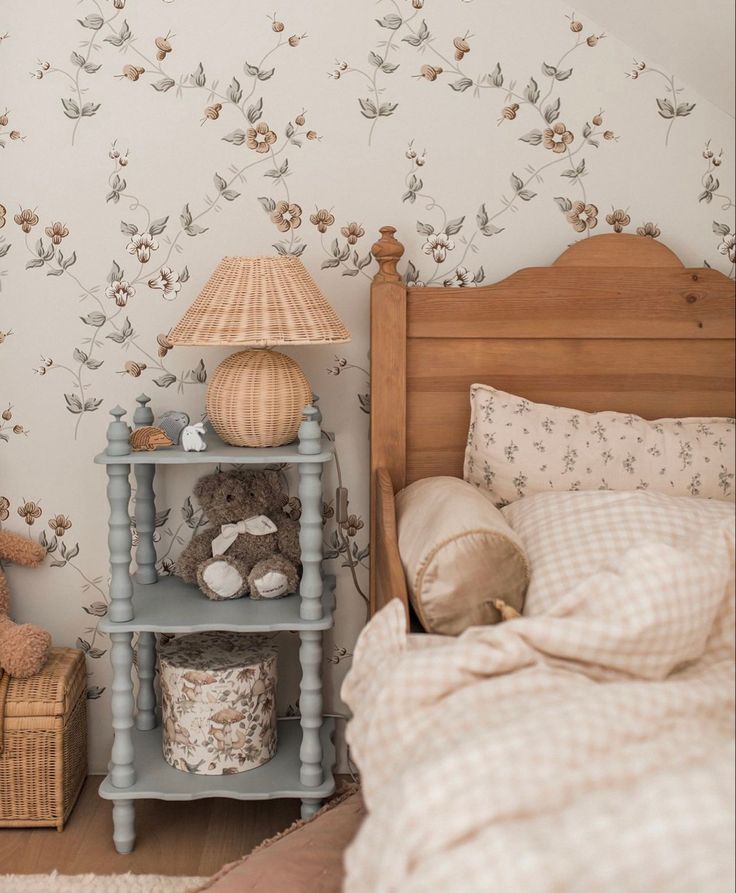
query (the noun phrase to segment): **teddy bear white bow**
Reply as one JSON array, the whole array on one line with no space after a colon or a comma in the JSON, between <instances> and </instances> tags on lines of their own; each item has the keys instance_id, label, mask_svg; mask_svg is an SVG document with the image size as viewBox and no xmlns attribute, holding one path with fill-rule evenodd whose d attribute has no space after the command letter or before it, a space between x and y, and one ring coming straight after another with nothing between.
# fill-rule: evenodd
<instances>
[{"instance_id":1,"label":"teddy bear white bow","mask_svg":"<svg viewBox=\"0 0 736 893\"><path fill-rule=\"evenodd\" d=\"M262 536L277 532L278 527L266 516L259 515L233 523L221 525L221 532L212 542L212 553L213 557L224 554L241 534L250 534L256 536Z\"/></svg>"}]
</instances>

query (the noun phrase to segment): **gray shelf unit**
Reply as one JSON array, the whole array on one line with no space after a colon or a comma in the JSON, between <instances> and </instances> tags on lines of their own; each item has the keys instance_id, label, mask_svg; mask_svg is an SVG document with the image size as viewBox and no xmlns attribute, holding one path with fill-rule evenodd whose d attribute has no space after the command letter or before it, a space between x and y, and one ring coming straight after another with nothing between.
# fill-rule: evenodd
<instances>
[{"instance_id":1,"label":"gray shelf unit","mask_svg":"<svg viewBox=\"0 0 736 893\"><path fill-rule=\"evenodd\" d=\"M260 800L282 798L300 798L302 818L310 817L334 790L334 722L322 716L322 633L334 625L335 578L322 572L322 471L333 458L332 444L321 433L318 410L306 406L297 443L270 449L233 448L210 434L206 452L187 453L177 446L150 452L131 452L124 408L114 407L107 433L107 449L93 460L106 467L109 508L110 608L99 628L109 635L113 676L111 702L114 736L109 771L100 788L100 796L113 802L113 840L118 853L131 853L135 842L134 802L138 799L188 800L210 797ZM295 464L299 476L298 494L301 501L300 538L302 573L299 591L276 601L240 599L229 602L210 602L198 589L172 577L158 578L154 543L155 513L154 479L157 465ZM266 764L249 772L219 777L203 776L174 769L163 760L155 689L156 633L191 633L206 630L253 632L294 631L300 635L300 718L279 721L278 753ZM131 469L136 477L135 519L138 538L135 555L137 572L131 575L132 537L130 526ZM133 420L136 427L153 424L150 398L141 394ZM133 637L137 633L138 695L133 698Z\"/></svg>"}]
</instances>

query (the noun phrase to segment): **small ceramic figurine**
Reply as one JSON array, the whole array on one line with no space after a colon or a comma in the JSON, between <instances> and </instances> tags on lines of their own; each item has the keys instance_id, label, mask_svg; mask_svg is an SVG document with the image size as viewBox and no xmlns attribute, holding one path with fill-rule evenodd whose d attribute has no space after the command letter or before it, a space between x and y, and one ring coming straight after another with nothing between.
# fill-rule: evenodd
<instances>
[{"instance_id":1,"label":"small ceramic figurine","mask_svg":"<svg viewBox=\"0 0 736 893\"><path fill-rule=\"evenodd\" d=\"M168 411L163 413L158 420L158 425L167 435L175 445L179 445L182 432L190 423L190 417L186 412L180 411Z\"/></svg>"},{"instance_id":2,"label":"small ceramic figurine","mask_svg":"<svg viewBox=\"0 0 736 893\"><path fill-rule=\"evenodd\" d=\"M162 429L152 426L144 426L133 431L130 436L129 441L131 446L134 451L152 451L162 448L172 446L172 441Z\"/></svg>"},{"instance_id":3,"label":"small ceramic figurine","mask_svg":"<svg viewBox=\"0 0 736 893\"><path fill-rule=\"evenodd\" d=\"M207 450L207 445L204 439L205 431L204 423L200 422L186 427L185 427L181 436L181 444L185 452L200 452Z\"/></svg>"}]
</instances>

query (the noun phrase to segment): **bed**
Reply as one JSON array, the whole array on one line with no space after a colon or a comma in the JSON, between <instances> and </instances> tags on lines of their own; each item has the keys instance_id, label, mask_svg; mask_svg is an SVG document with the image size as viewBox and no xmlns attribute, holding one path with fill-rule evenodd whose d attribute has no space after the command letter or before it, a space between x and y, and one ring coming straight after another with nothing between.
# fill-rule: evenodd
<instances>
[{"instance_id":1,"label":"bed","mask_svg":"<svg viewBox=\"0 0 736 893\"><path fill-rule=\"evenodd\" d=\"M408 595L397 546L394 494L415 480L441 475L462 476L470 409L468 395L471 384L480 380L535 401L592 411L609 410L637 414L647 419L693 416L734 417L734 282L710 268L686 268L672 251L655 239L627 234L598 235L573 244L551 266L524 269L497 283L472 289L406 287L396 270L405 250L392 227L384 227L373 251L379 266L372 285L371 298L371 615L396 597L403 603L409 623Z\"/></svg>"},{"instance_id":2,"label":"bed","mask_svg":"<svg viewBox=\"0 0 736 893\"><path fill-rule=\"evenodd\" d=\"M525 503L533 508L517 529L531 557L539 529L577 554L548 560L542 595L559 590L544 608L491 625L472 625L459 635L415 634L395 508L418 481L463 477L472 384L481 381L523 400L593 412L613 411L647 419L724 418L733 439L734 391L734 283L713 269L687 269L667 247L651 238L615 234L592 237L572 245L550 267L523 269L499 283L476 289L414 288L404 285L396 269L405 250L387 226L373 250L379 266L372 288L371 537L371 621L361 635L341 694L353 713L347 735L369 813L345 856L347 893L618 891L732 890L733 883L734 502L647 492L538 493L501 508L512 519ZM585 569L590 552L612 559ZM529 588L540 588L536 555Z\"/></svg>"}]
</instances>

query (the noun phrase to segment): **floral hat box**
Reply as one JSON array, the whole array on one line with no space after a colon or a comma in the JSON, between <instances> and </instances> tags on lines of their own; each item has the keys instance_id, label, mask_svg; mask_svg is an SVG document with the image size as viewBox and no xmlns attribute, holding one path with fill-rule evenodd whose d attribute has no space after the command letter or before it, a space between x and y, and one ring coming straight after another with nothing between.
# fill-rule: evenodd
<instances>
[{"instance_id":1,"label":"floral hat box","mask_svg":"<svg viewBox=\"0 0 736 893\"><path fill-rule=\"evenodd\" d=\"M236 633L204 632L172 639L160 647L160 668L164 757L171 766L186 772L205 775L234 774L258 767L274 757L277 746L276 697L277 675L277 648L267 637Z\"/></svg>"}]
</instances>

